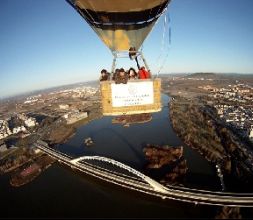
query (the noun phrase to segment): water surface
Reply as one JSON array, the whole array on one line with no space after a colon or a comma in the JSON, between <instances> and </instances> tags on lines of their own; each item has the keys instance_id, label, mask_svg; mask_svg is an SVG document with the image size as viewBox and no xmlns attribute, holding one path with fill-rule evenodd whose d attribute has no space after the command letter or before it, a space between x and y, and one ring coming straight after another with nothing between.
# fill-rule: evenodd
<instances>
[{"instance_id":1,"label":"water surface","mask_svg":"<svg viewBox=\"0 0 253 220\"><path fill-rule=\"evenodd\" d=\"M152 118L151 122L131 124L130 127L125 127L120 124L112 124L113 117L106 116L91 122L78 128L76 134L68 142L57 147L58 150L76 157L87 155L91 155L102 156L114 159L130 166L142 172L146 173L145 166L147 162L144 157L143 148L146 143L158 145L184 146L184 158L186 159L188 169L184 184L186 186L197 188L215 190L220 190L220 184L214 166L206 160L198 153L187 146L186 147L173 130L169 117L169 112L168 103L171 99L166 95L162 95L162 102L163 106L162 111L156 113L152 113ZM91 137L95 144L89 147L84 144L84 139L90 137Z\"/></svg>"},{"instance_id":2,"label":"water surface","mask_svg":"<svg viewBox=\"0 0 253 220\"><path fill-rule=\"evenodd\" d=\"M171 218L201 218L208 217L212 218L216 215L217 208L212 206L201 206L169 200L164 200L119 187L80 173L56 163L30 183L21 187L17 188L10 186L9 181L9 175L0 176L1 213L1 217L17 217L22 218L57 217L66 218L70 217L93 218ZM163 94L163 108L161 112L154 113L152 121L142 124L136 124L129 127L111 123L112 117L105 117L93 121L86 125L81 126L77 131L75 136L65 144L59 145L57 148L62 151L76 157L84 155L100 155L115 159L143 172L145 172L145 158L142 150L145 143L157 144L161 145L166 144L173 146L178 146L183 144L172 129L169 117L168 107L169 97ZM188 170L185 180L185 185L197 188L210 189L219 189L219 182L213 165L208 162L196 152L184 145L184 155L187 162ZM94 141L96 145L89 147L85 146L83 142L86 137L91 137Z\"/></svg>"}]
</instances>

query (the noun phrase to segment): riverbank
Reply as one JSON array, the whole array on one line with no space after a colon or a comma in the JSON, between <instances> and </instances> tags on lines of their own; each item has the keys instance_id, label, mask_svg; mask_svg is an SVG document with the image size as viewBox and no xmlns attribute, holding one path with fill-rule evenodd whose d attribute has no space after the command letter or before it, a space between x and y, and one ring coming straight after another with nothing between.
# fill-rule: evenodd
<instances>
[{"instance_id":1,"label":"riverbank","mask_svg":"<svg viewBox=\"0 0 253 220\"><path fill-rule=\"evenodd\" d=\"M166 145L164 146L152 145L148 144L143 150L144 153L146 158L149 162L147 166L147 168L160 168L165 165L167 165L179 159L183 156L183 148L182 146L178 147L174 147Z\"/></svg>"},{"instance_id":2,"label":"riverbank","mask_svg":"<svg viewBox=\"0 0 253 220\"><path fill-rule=\"evenodd\" d=\"M118 116L112 119L112 123L118 124L122 124L124 127L128 127L132 124L141 123L146 123L152 120L152 114L148 113L144 113L142 114L125 115Z\"/></svg>"},{"instance_id":3,"label":"riverbank","mask_svg":"<svg viewBox=\"0 0 253 220\"><path fill-rule=\"evenodd\" d=\"M35 154L27 148L23 147L19 147L21 148L16 148L16 149L11 151L6 157L0 160L0 174L3 174L11 172L16 169L32 160L34 158L38 156L38 155Z\"/></svg>"},{"instance_id":4,"label":"riverbank","mask_svg":"<svg viewBox=\"0 0 253 220\"><path fill-rule=\"evenodd\" d=\"M146 169L147 169L152 172L152 171L156 173L156 179L158 175L159 176L159 180L162 184L167 185L167 184L172 185L184 185L184 183L183 179L188 169L186 162L186 161L183 156L183 146L176 146L178 147L165 145L163 146L147 144L143 149L144 154L147 161Z\"/></svg>"},{"instance_id":5,"label":"riverbank","mask_svg":"<svg viewBox=\"0 0 253 220\"><path fill-rule=\"evenodd\" d=\"M10 182L11 186L18 187L25 185L32 181L42 173L40 172L42 172L49 168L55 161L56 160L47 155L44 154L42 155L31 162L30 161L24 165L15 170L15 172L11 175Z\"/></svg>"},{"instance_id":6,"label":"riverbank","mask_svg":"<svg viewBox=\"0 0 253 220\"><path fill-rule=\"evenodd\" d=\"M49 118L45 120L45 121L38 130L38 134L40 135L43 140L52 145L65 143L66 142L72 138L75 134L78 127L85 125L94 120L102 117L101 105L99 103L95 104L94 104L88 108L89 113L87 118L78 121L72 124L67 124L65 120L62 118L55 119Z\"/></svg>"},{"instance_id":7,"label":"riverbank","mask_svg":"<svg viewBox=\"0 0 253 220\"><path fill-rule=\"evenodd\" d=\"M201 104L201 103L195 100L191 100L176 96L169 104L170 112L169 116L172 123L173 128L181 139L183 140L185 144L196 150L209 161L215 164L220 164L223 171L229 181L225 182L229 185L234 183L230 183L238 181L240 182L236 183L237 187L247 186L246 188L250 188L249 182L253 182L253 177L252 173L253 169L252 163L248 163L251 159L248 154L247 147L244 143L240 142L233 132L228 129L219 119L211 106ZM235 189L233 186L233 190L245 190L245 188L240 189Z\"/></svg>"}]
</instances>

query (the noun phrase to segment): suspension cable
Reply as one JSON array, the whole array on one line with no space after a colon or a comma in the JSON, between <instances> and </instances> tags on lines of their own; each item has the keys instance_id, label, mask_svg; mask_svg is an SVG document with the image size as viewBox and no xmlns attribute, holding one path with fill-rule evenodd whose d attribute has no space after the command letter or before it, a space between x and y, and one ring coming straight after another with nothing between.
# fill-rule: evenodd
<instances>
[{"instance_id":1,"label":"suspension cable","mask_svg":"<svg viewBox=\"0 0 253 220\"><path fill-rule=\"evenodd\" d=\"M167 25L167 21L166 24L164 23L166 26L164 26L165 27L164 30L165 30L164 33L166 32L166 29L165 29L167 27L167 28L170 28L168 29L168 34L169 36L168 37L169 37L169 44L166 46L163 45L163 48L165 48L166 47L166 53L163 60L161 63L160 67L157 73L156 77L158 77L159 74L159 75L165 64L166 61L169 54L169 46L171 45L171 27L169 27L169 23L170 23L170 17L169 17L169 14L165 15L168 16L168 19L166 19L166 21L168 20L168 25ZM164 36L165 36L165 33ZM163 39L164 40L165 38ZM166 42L167 42L167 41Z\"/></svg>"},{"instance_id":2,"label":"suspension cable","mask_svg":"<svg viewBox=\"0 0 253 220\"><path fill-rule=\"evenodd\" d=\"M165 38L166 26L167 21L166 17L166 13L165 15L163 24L163 28L162 41L160 51L160 53L157 59L157 62L155 63L159 64L160 62L160 61L164 47L165 42ZM158 73L157 71L156 77L158 77Z\"/></svg>"},{"instance_id":3,"label":"suspension cable","mask_svg":"<svg viewBox=\"0 0 253 220\"><path fill-rule=\"evenodd\" d=\"M89 16L93 22L94 23L96 23L94 18L93 17L88 11L86 8L86 7L83 6L81 2L78 2ZM79 11L83 16L85 19L85 16L80 9ZM91 5L92 8L95 13L94 7L93 9L93 5ZM80 8L78 5L78 10ZM91 21L88 22L91 23Z\"/></svg>"}]
</instances>

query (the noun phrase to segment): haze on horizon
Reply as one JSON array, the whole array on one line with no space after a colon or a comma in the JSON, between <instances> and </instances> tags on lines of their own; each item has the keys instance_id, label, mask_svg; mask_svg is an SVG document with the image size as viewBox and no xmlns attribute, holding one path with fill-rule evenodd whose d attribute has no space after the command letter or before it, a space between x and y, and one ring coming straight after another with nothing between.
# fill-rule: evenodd
<instances>
[{"instance_id":1,"label":"haze on horizon","mask_svg":"<svg viewBox=\"0 0 253 220\"><path fill-rule=\"evenodd\" d=\"M90 27L81 17L66 1L58 0L45 0L41 1L25 0L14 0L12 1L0 1L0 23L1 27L0 44L0 73L1 81L0 98L30 91L79 82L97 80L100 74L100 70L104 68L111 70L112 56L110 51L100 40ZM160 18L157 24L144 43L143 52L153 74L158 72L163 62L164 64L161 73L186 73L203 72L226 73L253 73L253 65L252 61L253 53L253 28L252 24L253 16L253 0L247 0L173 0L168 9L170 18L171 36L171 45L169 45L168 28L163 42L164 15ZM135 63L125 60L119 60L118 66L126 69L132 66L136 68Z\"/></svg>"}]
</instances>

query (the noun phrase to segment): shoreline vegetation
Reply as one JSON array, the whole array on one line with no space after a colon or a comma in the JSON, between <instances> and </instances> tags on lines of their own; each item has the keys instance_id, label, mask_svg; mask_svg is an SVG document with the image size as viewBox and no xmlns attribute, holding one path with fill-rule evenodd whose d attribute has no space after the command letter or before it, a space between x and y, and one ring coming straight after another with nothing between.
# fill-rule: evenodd
<instances>
[{"instance_id":1,"label":"shoreline vegetation","mask_svg":"<svg viewBox=\"0 0 253 220\"><path fill-rule=\"evenodd\" d=\"M91 108L96 108L96 111L92 111L88 118L79 121L71 125L67 125L65 121L60 118L46 117L36 130L36 133L30 135L21 139L18 139L16 144L17 148L13 149L9 149L10 153L1 158L0 169L0 174L2 175L7 173L11 173L10 182L11 186L18 187L24 185L30 182L38 176L45 170L55 161L50 157L41 153L37 154L29 147L39 138L41 138L52 146L58 144L64 143L74 136L77 128L82 125L86 124L93 120L97 119L101 117L101 112L99 108L95 105Z\"/></svg>"},{"instance_id":2,"label":"shoreline vegetation","mask_svg":"<svg viewBox=\"0 0 253 220\"><path fill-rule=\"evenodd\" d=\"M196 150L209 161L215 164L219 164L226 179L231 181L225 181L226 186L228 186L232 180L234 185L232 188L226 187L231 190L239 190L243 191L243 189L237 189L237 187L253 181L252 168L252 164L247 163L249 155L248 153L247 146L242 142L239 139L234 133L221 122L212 106L205 105L195 100L189 99L177 96L170 101L169 106L170 110L169 115L173 128L177 134L185 144Z\"/></svg>"},{"instance_id":3,"label":"shoreline vegetation","mask_svg":"<svg viewBox=\"0 0 253 220\"><path fill-rule=\"evenodd\" d=\"M56 160L47 155L44 154L40 156L32 161L27 162L25 165L21 166L17 169L15 171L11 176L10 180L10 184L15 187L19 187L24 185L32 181L37 177L39 176L41 172L42 172L51 166Z\"/></svg>"},{"instance_id":4,"label":"shoreline vegetation","mask_svg":"<svg viewBox=\"0 0 253 220\"><path fill-rule=\"evenodd\" d=\"M153 168L158 169L165 165L172 163L179 159L183 156L183 147L181 146L177 147L173 147L168 145L162 146L157 145L153 145L147 144L147 145L143 150L144 153L146 158L149 162L147 166L147 168Z\"/></svg>"},{"instance_id":5,"label":"shoreline vegetation","mask_svg":"<svg viewBox=\"0 0 253 220\"><path fill-rule=\"evenodd\" d=\"M10 173L10 181L9 181L11 186L18 187L26 184L30 182L34 179L42 172L52 165L51 164L55 162L55 159L54 159L40 151L35 152L33 149L29 149L25 147L19 147L21 148L16 148L16 150L11 152L13 153L9 156L1 160L0 166L0 170L1 174L2 175Z\"/></svg>"},{"instance_id":6,"label":"shoreline vegetation","mask_svg":"<svg viewBox=\"0 0 253 220\"><path fill-rule=\"evenodd\" d=\"M142 114L125 115L121 115L116 117L112 119L112 123L114 124L118 123L123 125L124 127L128 127L132 124L139 123L146 123L152 120L152 114L148 113L144 113Z\"/></svg>"},{"instance_id":7,"label":"shoreline vegetation","mask_svg":"<svg viewBox=\"0 0 253 220\"><path fill-rule=\"evenodd\" d=\"M183 179L188 169L186 162L186 161L183 156L183 146L179 146L175 147L176 146L163 145L163 146L147 144L143 149L144 154L147 161L146 168L147 171L159 172L158 178L161 183L165 185L168 184L175 185L182 185L183 183Z\"/></svg>"},{"instance_id":8,"label":"shoreline vegetation","mask_svg":"<svg viewBox=\"0 0 253 220\"><path fill-rule=\"evenodd\" d=\"M31 149L30 151L29 149L24 147L19 147L21 148L16 148L11 154L1 159L0 168L0 174L2 174L9 173L31 161L41 155L34 154Z\"/></svg>"},{"instance_id":9,"label":"shoreline vegetation","mask_svg":"<svg viewBox=\"0 0 253 220\"><path fill-rule=\"evenodd\" d=\"M44 171L51 166L51 164L56 161L52 158L42 153L34 153L34 150L30 149L30 147L36 140L40 138L48 143L49 145L54 146L54 145L64 143L74 136L77 128L90 122L91 121L102 117L102 114L98 104L95 104L89 108L90 112L89 117L70 125L66 124L66 121L61 118L54 118L49 116L45 118L36 130L36 133L30 135L21 139L18 139L16 144L17 148L15 149L10 149L11 153L7 154L1 159L0 168L0 174L11 173L10 182L11 186L15 187L19 187L24 185L30 182L40 175ZM92 109L96 109L93 112Z\"/></svg>"},{"instance_id":10,"label":"shoreline vegetation","mask_svg":"<svg viewBox=\"0 0 253 220\"><path fill-rule=\"evenodd\" d=\"M94 120L98 119L102 117L102 113L100 108L100 104L94 104L93 106L89 108L89 117L86 118L76 122L77 123L71 124L66 124L66 121L61 118L57 119L52 118L48 118L48 121L44 121L44 123L39 127L38 132L40 135L42 140L46 141L49 145L61 144L66 142L74 136L78 127L85 125Z\"/></svg>"},{"instance_id":11,"label":"shoreline vegetation","mask_svg":"<svg viewBox=\"0 0 253 220\"><path fill-rule=\"evenodd\" d=\"M166 76L162 76L162 92L170 96L171 100L169 103L169 117L173 128L177 135L183 142L201 155L208 161L217 167L217 176L224 178L222 180L225 186L225 191L247 193L252 192L253 174L253 155L252 150L253 145L250 141L246 128L251 123L252 113L252 96L253 80L252 75L248 76L237 74L194 73L196 74L190 74ZM229 112L218 106L228 106L233 113L237 108L244 109L244 111L239 111L233 119L237 123L227 123ZM246 123L242 123L244 131L237 129L239 122L243 122L243 118Z\"/></svg>"},{"instance_id":12,"label":"shoreline vegetation","mask_svg":"<svg viewBox=\"0 0 253 220\"><path fill-rule=\"evenodd\" d=\"M36 149L33 149L32 144L39 139L41 139L48 143L52 147L58 144L64 143L74 136L77 128L90 122L91 121L102 117L102 111L101 113L100 103L93 103L93 105L88 107L87 110L89 113L89 117L78 121L72 124L67 124L65 120L61 117L57 116L46 116L39 125L35 128L33 133L28 136L22 138L16 137L11 137L7 139L15 138L16 143L15 148L11 148L7 150L4 154L1 154L0 167L0 174L3 175L9 173L11 174L10 178L10 182L11 186L15 187L19 187L24 185L30 182L40 175L43 171L50 167L55 160L41 152L35 153Z\"/></svg>"}]
</instances>

